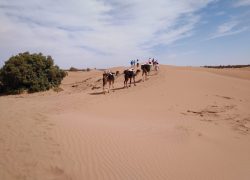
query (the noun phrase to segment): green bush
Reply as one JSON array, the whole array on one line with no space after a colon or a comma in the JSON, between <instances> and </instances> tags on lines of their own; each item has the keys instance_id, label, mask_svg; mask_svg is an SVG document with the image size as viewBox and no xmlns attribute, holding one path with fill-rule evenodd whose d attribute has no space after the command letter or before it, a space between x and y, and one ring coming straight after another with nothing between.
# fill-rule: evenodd
<instances>
[{"instance_id":1,"label":"green bush","mask_svg":"<svg viewBox=\"0 0 250 180\"><path fill-rule=\"evenodd\" d=\"M78 71L80 70L74 67L70 67L69 71Z\"/></svg>"},{"instance_id":2,"label":"green bush","mask_svg":"<svg viewBox=\"0 0 250 180\"><path fill-rule=\"evenodd\" d=\"M7 61L6 61L4 66L0 70L0 91L6 93L10 93L15 94L20 93L25 90L29 92L35 92L48 90L53 87L58 87L63 79L66 75L66 71L60 70L58 66L54 65L54 62L51 56L43 56L41 53L37 54L30 54L29 52L25 52L12 57Z\"/></svg>"},{"instance_id":3,"label":"green bush","mask_svg":"<svg viewBox=\"0 0 250 180\"><path fill-rule=\"evenodd\" d=\"M3 85L0 79L0 94L3 93L4 90Z\"/></svg>"}]
</instances>

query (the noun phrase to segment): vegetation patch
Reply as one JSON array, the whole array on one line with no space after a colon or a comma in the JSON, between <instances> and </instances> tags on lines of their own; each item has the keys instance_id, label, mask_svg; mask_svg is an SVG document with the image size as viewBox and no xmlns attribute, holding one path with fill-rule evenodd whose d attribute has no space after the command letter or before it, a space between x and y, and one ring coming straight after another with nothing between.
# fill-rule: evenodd
<instances>
[{"instance_id":1,"label":"vegetation patch","mask_svg":"<svg viewBox=\"0 0 250 180\"><path fill-rule=\"evenodd\" d=\"M29 52L25 52L12 57L6 61L4 66L0 70L0 92L10 94L18 94L24 91L28 91L30 93L48 90L51 88L58 87L61 83L62 79L68 74L57 66L53 64L54 62L51 56L45 56L41 53L37 53L31 54Z\"/></svg>"},{"instance_id":2,"label":"vegetation patch","mask_svg":"<svg viewBox=\"0 0 250 180\"><path fill-rule=\"evenodd\" d=\"M223 69L226 68L241 68L250 67L250 65L220 65L218 66L204 66L202 67L209 68Z\"/></svg>"}]
</instances>

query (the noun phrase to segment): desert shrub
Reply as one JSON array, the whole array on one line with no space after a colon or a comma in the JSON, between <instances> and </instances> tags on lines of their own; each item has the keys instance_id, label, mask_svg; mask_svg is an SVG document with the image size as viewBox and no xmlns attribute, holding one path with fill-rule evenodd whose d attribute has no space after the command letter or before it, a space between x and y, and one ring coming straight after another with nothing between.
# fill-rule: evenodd
<instances>
[{"instance_id":1,"label":"desert shrub","mask_svg":"<svg viewBox=\"0 0 250 180\"><path fill-rule=\"evenodd\" d=\"M74 67L70 67L69 71L78 71L80 70Z\"/></svg>"},{"instance_id":2,"label":"desert shrub","mask_svg":"<svg viewBox=\"0 0 250 180\"><path fill-rule=\"evenodd\" d=\"M4 89L3 86L3 84L0 79L0 93L3 93Z\"/></svg>"},{"instance_id":3,"label":"desert shrub","mask_svg":"<svg viewBox=\"0 0 250 180\"><path fill-rule=\"evenodd\" d=\"M88 72L92 69L89 68L87 68L86 71Z\"/></svg>"},{"instance_id":4,"label":"desert shrub","mask_svg":"<svg viewBox=\"0 0 250 180\"><path fill-rule=\"evenodd\" d=\"M54 91L58 93L59 92L63 91L64 90L60 87L57 87L53 88Z\"/></svg>"},{"instance_id":5,"label":"desert shrub","mask_svg":"<svg viewBox=\"0 0 250 180\"><path fill-rule=\"evenodd\" d=\"M221 65L217 66L204 66L202 67L209 68L215 68L219 69L230 68L241 68L250 67L250 65Z\"/></svg>"},{"instance_id":6,"label":"desert shrub","mask_svg":"<svg viewBox=\"0 0 250 180\"><path fill-rule=\"evenodd\" d=\"M0 79L2 88L2 92L15 94L20 93L25 90L29 92L35 92L49 90L50 88L59 86L62 80L66 76L66 72L58 68L58 66L54 65L54 62L51 56L43 56L41 53L37 54L30 54L29 52L25 52L12 57L6 61L4 66L0 70Z\"/></svg>"}]
</instances>

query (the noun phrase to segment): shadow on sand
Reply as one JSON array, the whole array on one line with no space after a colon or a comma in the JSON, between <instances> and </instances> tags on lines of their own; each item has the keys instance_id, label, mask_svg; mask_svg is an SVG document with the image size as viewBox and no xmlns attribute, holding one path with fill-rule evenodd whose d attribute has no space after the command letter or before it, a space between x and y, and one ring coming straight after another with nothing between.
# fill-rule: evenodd
<instances>
[{"instance_id":1,"label":"shadow on sand","mask_svg":"<svg viewBox=\"0 0 250 180\"><path fill-rule=\"evenodd\" d=\"M102 95L103 94L104 96L104 92L102 90L101 92L97 92L89 93L89 95Z\"/></svg>"},{"instance_id":2,"label":"shadow on sand","mask_svg":"<svg viewBox=\"0 0 250 180\"><path fill-rule=\"evenodd\" d=\"M124 89L126 88L122 86L122 87L111 89L115 91Z\"/></svg>"},{"instance_id":3,"label":"shadow on sand","mask_svg":"<svg viewBox=\"0 0 250 180\"><path fill-rule=\"evenodd\" d=\"M142 82L142 79L135 81L136 84Z\"/></svg>"},{"instance_id":4,"label":"shadow on sand","mask_svg":"<svg viewBox=\"0 0 250 180\"><path fill-rule=\"evenodd\" d=\"M88 93L91 95L104 95L105 94L104 91L100 91L98 92ZM110 92L116 92L114 91L125 89L124 87L117 87L119 88L110 89ZM106 92L107 94L109 93L107 92Z\"/></svg>"},{"instance_id":5,"label":"shadow on sand","mask_svg":"<svg viewBox=\"0 0 250 180\"><path fill-rule=\"evenodd\" d=\"M158 72L154 72L156 73L151 73L147 75L149 76L154 76L158 74Z\"/></svg>"},{"instance_id":6,"label":"shadow on sand","mask_svg":"<svg viewBox=\"0 0 250 180\"><path fill-rule=\"evenodd\" d=\"M112 89L110 89L110 92L113 92L118 91L124 89L128 89L126 87L122 86L123 87L119 87ZM101 91L97 92L89 93L89 95L104 95L105 94L104 91ZM136 84L142 82L142 79L135 81ZM133 86L133 83L131 83L131 86ZM109 93L107 92L106 92L107 94Z\"/></svg>"}]
</instances>

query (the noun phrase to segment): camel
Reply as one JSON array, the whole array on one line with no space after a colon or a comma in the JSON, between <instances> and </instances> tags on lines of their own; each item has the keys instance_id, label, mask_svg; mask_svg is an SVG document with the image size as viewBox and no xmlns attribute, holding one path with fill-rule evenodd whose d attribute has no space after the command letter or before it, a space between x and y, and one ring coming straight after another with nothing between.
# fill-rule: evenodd
<instances>
[{"instance_id":1,"label":"camel","mask_svg":"<svg viewBox=\"0 0 250 180\"><path fill-rule=\"evenodd\" d=\"M156 61L154 61L153 66L155 71L158 71L159 69L159 63Z\"/></svg>"},{"instance_id":2,"label":"camel","mask_svg":"<svg viewBox=\"0 0 250 180\"><path fill-rule=\"evenodd\" d=\"M108 82L109 85L108 89L108 93L109 93L111 85L112 85L113 90L114 88L115 75L116 76L118 76L119 72L118 70L116 73L110 72L104 72L103 75L103 91L105 95L106 90L105 92L105 87Z\"/></svg>"},{"instance_id":3,"label":"camel","mask_svg":"<svg viewBox=\"0 0 250 180\"><path fill-rule=\"evenodd\" d=\"M142 79L143 81L146 80L149 73L151 69L151 65L149 64L143 64L141 65L142 75Z\"/></svg>"},{"instance_id":4,"label":"camel","mask_svg":"<svg viewBox=\"0 0 250 180\"><path fill-rule=\"evenodd\" d=\"M154 69L156 70L154 71L158 71L159 69L159 64L157 63L155 63Z\"/></svg>"},{"instance_id":5,"label":"camel","mask_svg":"<svg viewBox=\"0 0 250 180\"><path fill-rule=\"evenodd\" d=\"M133 78L134 86L136 86L135 82L135 78L140 72L139 68L137 71L136 69L136 73L133 69L126 69L128 70L124 70L124 80L125 78L124 83L124 87L127 87L128 89L128 85L126 84L128 84L128 80L130 80L129 88L131 86L131 82Z\"/></svg>"},{"instance_id":6,"label":"camel","mask_svg":"<svg viewBox=\"0 0 250 180\"><path fill-rule=\"evenodd\" d=\"M115 73L117 77L120 75L120 71L116 71L116 73Z\"/></svg>"}]
</instances>

